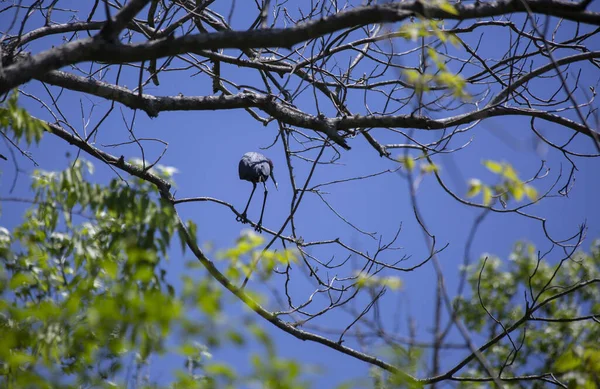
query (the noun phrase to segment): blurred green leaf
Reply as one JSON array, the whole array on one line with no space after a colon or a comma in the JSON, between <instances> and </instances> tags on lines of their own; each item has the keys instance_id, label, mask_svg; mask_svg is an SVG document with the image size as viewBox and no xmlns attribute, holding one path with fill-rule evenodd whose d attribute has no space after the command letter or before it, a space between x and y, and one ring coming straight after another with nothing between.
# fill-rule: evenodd
<instances>
[{"instance_id":1,"label":"blurred green leaf","mask_svg":"<svg viewBox=\"0 0 600 389\"><path fill-rule=\"evenodd\" d=\"M483 192L483 205L488 206L491 204L492 198L492 192L491 188L487 186L483 186L482 188Z\"/></svg>"},{"instance_id":2,"label":"blurred green leaf","mask_svg":"<svg viewBox=\"0 0 600 389\"><path fill-rule=\"evenodd\" d=\"M571 371L575 369L581 365L582 361L579 357L576 356L572 350L569 350L563 354L558 358L554 364L554 367L557 371L562 373Z\"/></svg>"},{"instance_id":3,"label":"blurred green leaf","mask_svg":"<svg viewBox=\"0 0 600 389\"><path fill-rule=\"evenodd\" d=\"M525 186L524 184L524 190L527 197L532 201L537 201L538 199L538 194L536 189L530 185L526 184Z\"/></svg>"},{"instance_id":4,"label":"blurred green leaf","mask_svg":"<svg viewBox=\"0 0 600 389\"><path fill-rule=\"evenodd\" d=\"M440 169L438 165L431 163L422 163L420 167L422 173L427 174L434 172L439 172Z\"/></svg>"},{"instance_id":5,"label":"blurred green leaf","mask_svg":"<svg viewBox=\"0 0 600 389\"><path fill-rule=\"evenodd\" d=\"M466 196L469 198L473 197L479 194L482 188L482 184L480 180L476 179L471 179L468 184L468 190Z\"/></svg>"},{"instance_id":6,"label":"blurred green leaf","mask_svg":"<svg viewBox=\"0 0 600 389\"><path fill-rule=\"evenodd\" d=\"M483 162L484 166L489 170L494 173L499 174L503 171L503 165L495 161L487 160Z\"/></svg>"},{"instance_id":7,"label":"blurred green leaf","mask_svg":"<svg viewBox=\"0 0 600 389\"><path fill-rule=\"evenodd\" d=\"M408 171L412 171L414 169L415 165L415 161L411 156L405 155L407 156L400 156L396 158L399 162L403 164Z\"/></svg>"}]
</instances>

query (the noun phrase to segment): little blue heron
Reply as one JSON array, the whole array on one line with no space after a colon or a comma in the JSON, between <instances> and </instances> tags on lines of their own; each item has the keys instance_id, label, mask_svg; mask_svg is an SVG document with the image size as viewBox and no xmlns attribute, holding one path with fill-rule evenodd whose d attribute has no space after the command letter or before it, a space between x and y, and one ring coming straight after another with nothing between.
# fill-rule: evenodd
<instances>
[{"instance_id":1,"label":"little blue heron","mask_svg":"<svg viewBox=\"0 0 600 389\"><path fill-rule=\"evenodd\" d=\"M268 193L266 182L270 176L273 181L277 189L278 186L273 173L273 164L271 160L260 153L254 152L248 152L240 159L238 170L240 179L249 181L253 184L253 188L246 206L242 214L235 219L238 221L244 223L248 222L247 216L247 211L253 195L256 189L257 183L262 182L264 186L264 198L260 217L255 229L256 231L261 232L261 228L264 211Z\"/></svg>"}]
</instances>

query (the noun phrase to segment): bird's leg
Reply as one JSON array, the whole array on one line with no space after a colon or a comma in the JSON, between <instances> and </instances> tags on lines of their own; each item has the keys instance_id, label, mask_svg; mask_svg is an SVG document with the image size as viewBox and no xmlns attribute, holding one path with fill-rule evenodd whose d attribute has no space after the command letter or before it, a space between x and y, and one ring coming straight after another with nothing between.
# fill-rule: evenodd
<instances>
[{"instance_id":1,"label":"bird's leg","mask_svg":"<svg viewBox=\"0 0 600 389\"><path fill-rule=\"evenodd\" d=\"M268 192L265 181L264 183L263 181L264 189L264 196L262 208L260 217L259 221L255 227L255 229L257 232L261 232L262 230L262 222L264 211L268 193Z\"/></svg>"},{"instance_id":2,"label":"bird's leg","mask_svg":"<svg viewBox=\"0 0 600 389\"><path fill-rule=\"evenodd\" d=\"M250 195L249 199L243 212L241 215L236 217L236 221L244 223L248 223L247 215L247 211L252 198L255 190L256 188L256 183L253 182L253 188Z\"/></svg>"}]
</instances>

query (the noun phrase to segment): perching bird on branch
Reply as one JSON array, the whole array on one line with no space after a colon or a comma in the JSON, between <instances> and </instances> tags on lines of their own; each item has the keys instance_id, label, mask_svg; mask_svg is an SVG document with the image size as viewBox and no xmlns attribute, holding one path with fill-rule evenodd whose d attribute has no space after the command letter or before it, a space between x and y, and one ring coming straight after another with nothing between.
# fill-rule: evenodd
<instances>
[{"instance_id":1,"label":"perching bird on branch","mask_svg":"<svg viewBox=\"0 0 600 389\"><path fill-rule=\"evenodd\" d=\"M242 180L247 180L253 184L253 188L245 208L242 214L235 219L243 223L248 223L248 220L246 216L249 205L258 183L262 182L264 187L264 196L262 208L259 220L255 227L256 231L261 232L262 220L268 193L266 182L270 176L273 181L277 189L278 185L274 177L273 170L273 165L272 161L260 153L254 152L247 152L242 158L239 163L239 178Z\"/></svg>"}]
</instances>

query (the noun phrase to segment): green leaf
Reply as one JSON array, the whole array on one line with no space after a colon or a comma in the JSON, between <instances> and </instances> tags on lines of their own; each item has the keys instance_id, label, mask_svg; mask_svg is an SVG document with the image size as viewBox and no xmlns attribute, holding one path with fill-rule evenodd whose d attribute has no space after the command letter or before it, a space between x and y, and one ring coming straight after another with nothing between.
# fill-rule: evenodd
<instances>
[{"instance_id":1,"label":"green leaf","mask_svg":"<svg viewBox=\"0 0 600 389\"><path fill-rule=\"evenodd\" d=\"M434 172L439 172L439 168L436 164L430 163L423 163L425 164L421 164L421 172L425 174L428 174Z\"/></svg>"},{"instance_id":2,"label":"green leaf","mask_svg":"<svg viewBox=\"0 0 600 389\"><path fill-rule=\"evenodd\" d=\"M393 290L397 290L401 288L402 284L402 280L398 277L390 276L388 277L384 277L380 280L381 285L385 286Z\"/></svg>"},{"instance_id":3,"label":"green leaf","mask_svg":"<svg viewBox=\"0 0 600 389\"><path fill-rule=\"evenodd\" d=\"M3 107L0 107L0 130L10 130L12 136L16 141L20 141L24 136L26 144L30 145L34 142L39 143L43 135L44 130L49 127L43 122L34 118L24 109L18 106L18 91L14 90L9 97Z\"/></svg>"},{"instance_id":4,"label":"green leaf","mask_svg":"<svg viewBox=\"0 0 600 389\"><path fill-rule=\"evenodd\" d=\"M453 15L459 15L459 13L453 5L446 2L444 2L444 3L440 5L440 8L449 13Z\"/></svg>"},{"instance_id":5,"label":"green leaf","mask_svg":"<svg viewBox=\"0 0 600 389\"><path fill-rule=\"evenodd\" d=\"M109 277L113 279L116 279L118 274L118 265L115 261L107 260L103 262L102 266L104 270Z\"/></svg>"},{"instance_id":6,"label":"green leaf","mask_svg":"<svg viewBox=\"0 0 600 389\"><path fill-rule=\"evenodd\" d=\"M190 235L192 241L197 245L197 226L192 220L188 220L187 223L187 228Z\"/></svg>"},{"instance_id":7,"label":"green leaf","mask_svg":"<svg viewBox=\"0 0 600 389\"><path fill-rule=\"evenodd\" d=\"M141 266L140 268L136 269L136 270L133 276L134 279L143 282L149 282L153 279L154 275L153 269L149 266Z\"/></svg>"},{"instance_id":8,"label":"green leaf","mask_svg":"<svg viewBox=\"0 0 600 389\"><path fill-rule=\"evenodd\" d=\"M478 179L471 179L469 182L468 186L468 190L466 196L469 198L473 197L480 193L480 192L482 188L482 182Z\"/></svg>"},{"instance_id":9,"label":"green leaf","mask_svg":"<svg viewBox=\"0 0 600 389\"><path fill-rule=\"evenodd\" d=\"M576 356L572 349L571 349L561 355L554 363L554 368L559 372L567 372L572 371L580 366L582 361L579 357Z\"/></svg>"},{"instance_id":10,"label":"green leaf","mask_svg":"<svg viewBox=\"0 0 600 389\"><path fill-rule=\"evenodd\" d=\"M596 374L600 374L600 350L596 349L597 345L591 345L590 348L586 349L583 354L583 360L587 367Z\"/></svg>"},{"instance_id":11,"label":"green leaf","mask_svg":"<svg viewBox=\"0 0 600 389\"><path fill-rule=\"evenodd\" d=\"M492 198L492 191L490 187L488 186L484 186L482 187L483 191L483 205L488 206L491 204Z\"/></svg>"},{"instance_id":12,"label":"green leaf","mask_svg":"<svg viewBox=\"0 0 600 389\"><path fill-rule=\"evenodd\" d=\"M506 164L503 164L504 169L503 172L503 176L510 181L517 183L521 183L516 172L513 167L509 164L505 163Z\"/></svg>"},{"instance_id":13,"label":"green leaf","mask_svg":"<svg viewBox=\"0 0 600 389\"><path fill-rule=\"evenodd\" d=\"M402 25L399 30L400 36L406 39L414 41L421 37L428 36L429 33L422 23L416 22L414 23L410 23Z\"/></svg>"},{"instance_id":14,"label":"green leaf","mask_svg":"<svg viewBox=\"0 0 600 389\"><path fill-rule=\"evenodd\" d=\"M385 277L381 277L373 275L365 274L361 272L357 277L356 284L358 288L367 287L386 287L395 290L399 289L402 285L402 281L399 277L391 276Z\"/></svg>"},{"instance_id":15,"label":"green leaf","mask_svg":"<svg viewBox=\"0 0 600 389\"><path fill-rule=\"evenodd\" d=\"M538 193L536 189L532 186L527 184L524 185L524 190L527 197L532 201L537 201L538 199Z\"/></svg>"},{"instance_id":16,"label":"green leaf","mask_svg":"<svg viewBox=\"0 0 600 389\"><path fill-rule=\"evenodd\" d=\"M187 343L180 347L179 346L178 352L183 355L186 356L194 356L198 354L198 350L196 346L195 346L191 344Z\"/></svg>"},{"instance_id":17,"label":"green leaf","mask_svg":"<svg viewBox=\"0 0 600 389\"><path fill-rule=\"evenodd\" d=\"M499 174L503 171L503 167L504 168L502 164L491 160L485 160L483 163L485 167L489 170L494 173Z\"/></svg>"},{"instance_id":18,"label":"green leaf","mask_svg":"<svg viewBox=\"0 0 600 389\"><path fill-rule=\"evenodd\" d=\"M512 194L516 201L520 201L524 198L525 192L522 186L523 185L516 184L514 185L510 185L509 188L510 193Z\"/></svg>"},{"instance_id":19,"label":"green leaf","mask_svg":"<svg viewBox=\"0 0 600 389\"><path fill-rule=\"evenodd\" d=\"M435 5L446 12L452 15L459 15L459 13L453 4L452 4L446 0L435 0L433 4Z\"/></svg>"},{"instance_id":20,"label":"green leaf","mask_svg":"<svg viewBox=\"0 0 600 389\"><path fill-rule=\"evenodd\" d=\"M458 46L460 45L462 41L456 34L448 33L447 32L448 41L454 46Z\"/></svg>"},{"instance_id":21,"label":"green leaf","mask_svg":"<svg viewBox=\"0 0 600 389\"><path fill-rule=\"evenodd\" d=\"M13 368L17 368L22 366L26 364L32 363L35 361L35 357L31 355L24 352L17 351L13 351L10 355L8 361L8 365L12 367Z\"/></svg>"},{"instance_id":22,"label":"green leaf","mask_svg":"<svg viewBox=\"0 0 600 389\"><path fill-rule=\"evenodd\" d=\"M435 80L438 85L445 86L451 89L454 96L460 98L464 99L468 99L470 96L465 89L467 84L466 80L460 75L456 74L446 71L442 71L436 76ZM441 71L444 69L440 67Z\"/></svg>"},{"instance_id":23,"label":"green leaf","mask_svg":"<svg viewBox=\"0 0 600 389\"><path fill-rule=\"evenodd\" d=\"M36 284L36 280L35 279L31 274L25 273L16 273L11 279L9 285L10 289L14 290L21 287L27 287Z\"/></svg>"},{"instance_id":24,"label":"green leaf","mask_svg":"<svg viewBox=\"0 0 600 389\"><path fill-rule=\"evenodd\" d=\"M230 379L234 379L236 376L235 370L231 368L231 367L224 364L211 364L207 366L203 369L210 375L215 376L222 376L226 377Z\"/></svg>"},{"instance_id":25,"label":"green leaf","mask_svg":"<svg viewBox=\"0 0 600 389\"><path fill-rule=\"evenodd\" d=\"M403 164L408 171L412 171L414 169L415 165L415 160L411 157L407 155L408 156L400 156L396 158L396 160Z\"/></svg>"}]
</instances>

